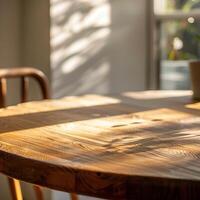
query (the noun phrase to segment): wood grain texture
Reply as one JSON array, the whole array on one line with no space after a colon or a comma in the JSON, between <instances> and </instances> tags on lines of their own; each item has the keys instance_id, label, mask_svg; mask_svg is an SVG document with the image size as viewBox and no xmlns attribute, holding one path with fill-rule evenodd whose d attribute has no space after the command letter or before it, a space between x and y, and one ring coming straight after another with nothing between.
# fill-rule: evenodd
<instances>
[{"instance_id":1,"label":"wood grain texture","mask_svg":"<svg viewBox=\"0 0 200 200\"><path fill-rule=\"evenodd\" d=\"M107 96L87 95L79 97L69 97L58 100L50 100L26 103L0 110L0 171L5 174L18 179L54 189L109 199L154 200L160 199L167 200L177 200L200 199L200 103L191 101L191 92L177 92L148 91L150 92L127 93L114 96Z\"/></svg>"}]
</instances>

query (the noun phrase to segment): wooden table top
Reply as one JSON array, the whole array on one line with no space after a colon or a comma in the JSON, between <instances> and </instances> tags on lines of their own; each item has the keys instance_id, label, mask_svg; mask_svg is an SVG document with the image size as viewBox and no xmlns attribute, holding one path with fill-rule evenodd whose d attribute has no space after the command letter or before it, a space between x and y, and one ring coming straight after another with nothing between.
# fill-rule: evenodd
<instances>
[{"instance_id":1,"label":"wooden table top","mask_svg":"<svg viewBox=\"0 0 200 200\"><path fill-rule=\"evenodd\" d=\"M132 199L136 200L151 199L174 199L200 199L200 103L192 102L191 91L149 91L145 92L133 92L110 96L87 95L79 97L69 97L58 100L48 100L21 104L0 110L0 172L18 179L54 189L110 199Z\"/></svg>"}]
</instances>

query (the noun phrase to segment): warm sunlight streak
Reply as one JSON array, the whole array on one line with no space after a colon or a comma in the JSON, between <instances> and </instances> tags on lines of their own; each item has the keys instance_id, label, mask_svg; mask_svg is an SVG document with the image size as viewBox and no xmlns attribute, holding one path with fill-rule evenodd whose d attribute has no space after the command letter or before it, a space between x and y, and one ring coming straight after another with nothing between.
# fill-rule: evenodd
<instances>
[{"instance_id":1,"label":"warm sunlight streak","mask_svg":"<svg viewBox=\"0 0 200 200\"><path fill-rule=\"evenodd\" d=\"M99 92L103 92L104 88L107 88L109 83L108 81L104 81L104 78L101 77L106 77L109 71L110 71L110 67L109 63L105 62L102 61L101 66L100 65L97 69L93 70L92 69L87 71L87 73L81 76L83 77L80 78L80 82L85 84L80 84L76 91L81 93L81 91L86 91L90 89L91 87L91 82L95 85L97 85L101 83L101 87L98 88ZM88 74L90 74L90 81L86 81L88 80Z\"/></svg>"},{"instance_id":2,"label":"warm sunlight streak","mask_svg":"<svg viewBox=\"0 0 200 200\"><path fill-rule=\"evenodd\" d=\"M77 57L73 57L67 61L68 62L63 63L62 70L63 73L67 74L72 72L77 69L80 65L84 63L86 60L84 57L80 56L75 56Z\"/></svg>"},{"instance_id":3,"label":"warm sunlight streak","mask_svg":"<svg viewBox=\"0 0 200 200\"><path fill-rule=\"evenodd\" d=\"M63 14L65 14L65 11L69 9L72 3L69 1L52 0L51 0L51 5L53 5L53 7L51 9L51 15L54 17L58 17Z\"/></svg>"},{"instance_id":4,"label":"warm sunlight streak","mask_svg":"<svg viewBox=\"0 0 200 200\"><path fill-rule=\"evenodd\" d=\"M170 126L170 121L176 120L180 120L180 123L184 124L186 122L190 120L190 118L194 115L187 113L183 112L172 109L163 108L161 109L157 109L149 110L141 112L135 112L131 114L112 116L108 116L104 118L91 119L88 121L84 121L81 123L87 123L90 121L93 127L94 126L105 128L118 128L123 130L128 129L139 126L142 127L152 127L152 128L156 125L153 123L159 124L159 125L163 124L163 130L165 126ZM195 118L193 118L193 123L197 122L197 119L195 122ZM198 117L198 123L200 119ZM165 122L167 124L164 124L164 120ZM169 120L169 122L166 121Z\"/></svg>"},{"instance_id":5,"label":"warm sunlight streak","mask_svg":"<svg viewBox=\"0 0 200 200\"><path fill-rule=\"evenodd\" d=\"M192 93L191 91L153 91L154 93L152 96L152 91L146 91L144 92L127 92L122 94L125 96L130 97L135 99L139 99L143 100L148 99L148 100L155 99L163 99L173 97L173 98L177 97L181 97L186 96L190 97Z\"/></svg>"},{"instance_id":6,"label":"warm sunlight streak","mask_svg":"<svg viewBox=\"0 0 200 200\"><path fill-rule=\"evenodd\" d=\"M115 130L115 136L113 136L116 140L114 146L122 145L122 146L126 145L128 151L129 146L127 146L130 141L132 142L147 138L155 137L154 139L163 134L164 131L166 134L177 133L175 132L185 134L185 139L191 139L189 138L200 134L199 131L193 132L193 134L190 130L190 137L188 134L188 127L192 124L199 124L200 120L199 118L187 113L171 109L156 109L147 111L139 112L135 112L128 114L119 114L109 115L105 116L103 108L100 112L96 107L96 113L95 111L91 114L90 119L81 120L77 120L73 122L52 124L52 125L46 127L58 127L65 131L66 134L69 134L73 137L83 137L90 136L90 139L97 136L104 136L105 139L109 134ZM111 105L111 104L107 106L107 110L115 108L115 104ZM172 121L179 120L180 126L175 122ZM85 105L87 105L87 101L85 101ZM116 104L116 108L120 105ZM71 114L71 118L73 118L73 114ZM178 137L178 133L177 136L175 134L174 137ZM135 145L131 145L132 149ZM121 133L125 134L122 137ZM89 97L92 99L92 96ZM140 134L141 131L142 137Z\"/></svg>"},{"instance_id":7,"label":"warm sunlight streak","mask_svg":"<svg viewBox=\"0 0 200 200\"><path fill-rule=\"evenodd\" d=\"M89 58L93 56L101 50L101 47L102 49L104 45L102 44L100 44L94 48L92 52L88 53L85 53L85 50L90 48L91 43L92 43L101 39L102 37L102 39L108 35L109 33L109 29L105 28L98 31L97 31L88 38L84 38L76 41L74 43L64 50L59 53L64 53L71 55L75 55L77 56L73 56L65 61L64 63L63 61L62 72L65 74L71 73L72 72L78 68L88 60L88 58ZM97 74L100 76L103 74Z\"/></svg>"},{"instance_id":8,"label":"warm sunlight streak","mask_svg":"<svg viewBox=\"0 0 200 200\"><path fill-rule=\"evenodd\" d=\"M56 96L62 96L62 89L58 92L56 88L62 88L61 84L65 83L65 91L71 90L70 94L80 93L87 90L91 91L91 88L100 85L96 91L101 92L107 85L104 81L110 71L109 63L101 55L105 50L107 43L107 39L110 35L111 16L110 3L108 0L98 0L94 2L87 0L79 0L75 2L67 0L66 1L60 0L51 0L51 50L52 48L51 57L52 69L54 70L53 77L54 75L53 89ZM79 76L77 82L72 88L68 87L70 81L78 72Z\"/></svg>"},{"instance_id":9,"label":"warm sunlight streak","mask_svg":"<svg viewBox=\"0 0 200 200\"><path fill-rule=\"evenodd\" d=\"M49 111L55 111L72 109L79 108L90 107L108 105L113 105L118 104L122 101L118 100L120 99L98 95L85 95L83 96L74 96L63 98L59 100L45 100L45 106L39 102L34 102L35 106L36 105L34 109L32 107L32 102L25 103L14 106L7 107L6 109L0 109L0 117L6 116L10 116L11 114L13 117L15 112L17 116L18 115L23 115L27 113L35 113L39 111L42 113L42 112Z\"/></svg>"},{"instance_id":10,"label":"warm sunlight streak","mask_svg":"<svg viewBox=\"0 0 200 200\"><path fill-rule=\"evenodd\" d=\"M186 105L185 107L188 108L198 110L200 110L200 103L198 102L199 103L194 103Z\"/></svg>"}]
</instances>

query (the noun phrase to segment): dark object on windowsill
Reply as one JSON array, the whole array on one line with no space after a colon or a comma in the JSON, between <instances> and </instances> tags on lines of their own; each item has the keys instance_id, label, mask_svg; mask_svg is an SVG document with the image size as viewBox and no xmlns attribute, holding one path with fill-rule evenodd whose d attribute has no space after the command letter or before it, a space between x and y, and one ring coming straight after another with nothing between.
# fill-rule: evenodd
<instances>
[{"instance_id":1,"label":"dark object on windowsill","mask_svg":"<svg viewBox=\"0 0 200 200\"><path fill-rule=\"evenodd\" d=\"M200 101L200 61L191 61L189 65L190 65L190 71L192 86L193 94L193 98L196 100Z\"/></svg>"}]
</instances>

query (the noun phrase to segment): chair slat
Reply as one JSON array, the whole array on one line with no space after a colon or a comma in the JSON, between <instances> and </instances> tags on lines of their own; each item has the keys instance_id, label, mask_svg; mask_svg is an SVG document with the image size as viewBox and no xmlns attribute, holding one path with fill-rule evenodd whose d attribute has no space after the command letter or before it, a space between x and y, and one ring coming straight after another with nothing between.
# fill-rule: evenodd
<instances>
[{"instance_id":1,"label":"chair slat","mask_svg":"<svg viewBox=\"0 0 200 200\"><path fill-rule=\"evenodd\" d=\"M70 194L71 200L78 200L78 198L77 194L71 193Z\"/></svg>"},{"instance_id":2,"label":"chair slat","mask_svg":"<svg viewBox=\"0 0 200 200\"><path fill-rule=\"evenodd\" d=\"M28 93L29 85L29 81L28 77L22 77L21 80L21 102L23 103L28 101Z\"/></svg>"},{"instance_id":3,"label":"chair slat","mask_svg":"<svg viewBox=\"0 0 200 200\"><path fill-rule=\"evenodd\" d=\"M9 177L8 179L9 185L11 192L12 200L23 200L21 188L20 183L18 180L14 179Z\"/></svg>"},{"instance_id":4,"label":"chair slat","mask_svg":"<svg viewBox=\"0 0 200 200\"><path fill-rule=\"evenodd\" d=\"M40 187L36 185L33 186L35 192L36 198L38 200L43 200L43 196L42 191Z\"/></svg>"},{"instance_id":5,"label":"chair slat","mask_svg":"<svg viewBox=\"0 0 200 200\"><path fill-rule=\"evenodd\" d=\"M0 108L7 106L6 105L6 99L7 87L7 83L5 78L0 78Z\"/></svg>"}]
</instances>

